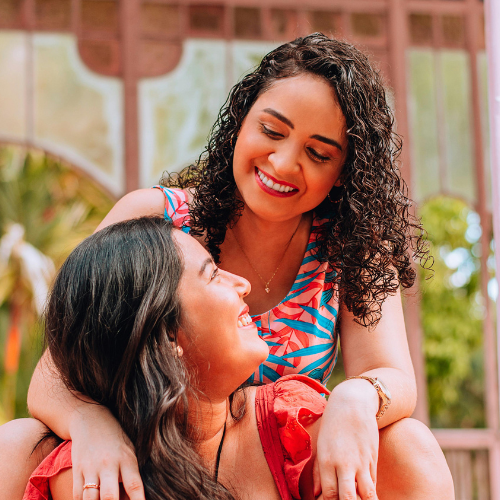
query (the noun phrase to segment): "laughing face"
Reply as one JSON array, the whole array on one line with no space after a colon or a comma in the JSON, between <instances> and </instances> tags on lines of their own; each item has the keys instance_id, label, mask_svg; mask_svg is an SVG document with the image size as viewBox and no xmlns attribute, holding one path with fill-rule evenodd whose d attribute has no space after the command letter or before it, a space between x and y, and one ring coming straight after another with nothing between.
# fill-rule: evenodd
<instances>
[{"instance_id":1,"label":"laughing face","mask_svg":"<svg viewBox=\"0 0 500 500\"><path fill-rule=\"evenodd\" d=\"M178 335L178 343L182 347L188 365L197 371L198 387L204 394L214 399L220 398L224 399L248 378L267 357L269 353L267 344L258 336L258 330L248 313L250 308L244 303L244 298L250 291L250 283L243 278L218 268L208 253L194 238L176 230L174 236L183 256L184 270L178 289L182 312L182 327Z\"/></svg>"},{"instance_id":2,"label":"laughing face","mask_svg":"<svg viewBox=\"0 0 500 500\"><path fill-rule=\"evenodd\" d=\"M258 98L243 121L235 146L233 168L237 188L248 209L265 220L278 221L286 220L314 209L324 200L334 185L340 185L342 169L347 151L347 141L345 119L337 101L334 91L326 81L313 75L304 74L296 77L279 80Z\"/></svg>"}]
</instances>

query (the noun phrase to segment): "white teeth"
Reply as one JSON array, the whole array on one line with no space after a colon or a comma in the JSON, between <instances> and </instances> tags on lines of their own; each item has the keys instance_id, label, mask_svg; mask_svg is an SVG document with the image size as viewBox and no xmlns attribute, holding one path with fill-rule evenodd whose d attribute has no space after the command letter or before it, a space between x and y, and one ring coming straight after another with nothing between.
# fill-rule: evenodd
<instances>
[{"instance_id":1,"label":"white teeth","mask_svg":"<svg viewBox=\"0 0 500 500\"><path fill-rule=\"evenodd\" d=\"M281 192L289 192L293 190L291 187L279 184L280 183L275 183L268 178L259 170L256 171L258 171L258 175L259 177L266 186L276 191Z\"/></svg>"},{"instance_id":2,"label":"white teeth","mask_svg":"<svg viewBox=\"0 0 500 500\"><path fill-rule=\"evenodd\" d=\"M252 323L252 320L248 313L238 319L238 327L240 327L247 326Z\"/></svg>"}]
</instances>

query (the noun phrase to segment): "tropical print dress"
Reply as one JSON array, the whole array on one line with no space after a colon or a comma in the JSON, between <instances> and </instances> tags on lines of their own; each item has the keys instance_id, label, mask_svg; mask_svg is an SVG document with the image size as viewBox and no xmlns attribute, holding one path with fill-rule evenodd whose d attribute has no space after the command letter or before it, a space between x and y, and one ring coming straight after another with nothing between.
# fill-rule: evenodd
<instances>
[{"instance_id":1,"label":"tropical print dress","mask_svg":"<svg viewBox=\"0 0 500 500\"><path fill-rule=\"evenodd\" d=\"M301 374L306 375L325 384L331 374L337 360L338 348L338 334L336 330L338 307L338 294L332 283L336 272L326 263L318 261L315 255L316 237L323 220L314 218L307 248L297 276L291 289L282 301L266 313L251 316L259 330L259 334L268 344L270 353L267 359L252 376L250 381L267 383L274 382L287 374ZM153 186L162 191L165 197L164 217L185 232L189 234L189 210L186 193L182 190Z\"/></svg>"}]
</instances>

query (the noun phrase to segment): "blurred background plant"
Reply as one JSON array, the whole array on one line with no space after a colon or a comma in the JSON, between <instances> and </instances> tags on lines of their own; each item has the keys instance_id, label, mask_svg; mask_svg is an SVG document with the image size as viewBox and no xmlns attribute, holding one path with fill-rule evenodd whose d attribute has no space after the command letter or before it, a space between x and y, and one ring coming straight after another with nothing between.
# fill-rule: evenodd
<instances>
[{"instance_id":1,"label":"blurred background plant","mask_svg":"<svg viewBox=\"0 0 500 500\"><path fill-rule=\"evenodd\" d=\"M430 418L432 428L480 428L486 426L485 409L483 337L484 303L480 290L479 280L481 247L480 243L481 229L479 215L460 199L439 196L430 199L420 207L419 214L427 231L434 262L433 273L420 269L421 308ZM489 300L497 300L498 286L494 274L494 246L492 240L488 265L490 271ZM341 355L330 380L329 389L333 387L344 379Z\"/></svg>"},{"instance_id":2,"label":"blurred background plant","mask_svg":"<svg viewBox=\"0 0 500 500\"><path fill-rule=\"evenodd\" d=\"M0 359L0 424L10 419L27 415L26 396L31 375L41 353L41 327L39 320L50 284L57 269L69 253L82 239L91 234L113 204L113 199L92 181L58 160L38 151L27 151L21 147L0 147L0 352L4 354Z\"/></svg>"},{"instance_id":3,"label":"blurred background plant","mask_svg":"<svg viewBox=\"0 0 500 500\"><path fill-rule=\"evenodd\" d=\"M482 232L479 215L461 200L441 196L428 200L421 208L420 213L424 226L428 232L435 260L433 277L427 281L422 273L422 320L424 332L424 344L431 425L435 427L452 427L473 428L486 427L484 402L485 394L484 385L483 324L485 317L485 300L496 300L498 292L494 266L493 243L490 236L490 248L481 249L480 239ZM489 253L488 264L490 279L488 286L489 297L484 299L480 290L480 259L482 250Z\"/></svg>"}]
</instances>

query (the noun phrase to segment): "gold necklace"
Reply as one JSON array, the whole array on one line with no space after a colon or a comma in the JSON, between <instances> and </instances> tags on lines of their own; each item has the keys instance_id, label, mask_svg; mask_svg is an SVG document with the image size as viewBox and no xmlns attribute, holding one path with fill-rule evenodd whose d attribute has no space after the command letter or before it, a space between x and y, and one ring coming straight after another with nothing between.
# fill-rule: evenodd
<instances>
[{"instance_id":1,"label":"gold necklace","mask_svg":"<svg viewBox=\"0 0 500 500\"><path fill-rule=\"evenodd\" d=\"M233 230L231 228L231 232L238 246L242 252L248 262L252 268L258 276L262 282L265 290L269 295L270 291L269 285L279 269L287 251L302 221L302 216L294 232L286 245L285 249L274 272L269 280L265 281L264 279L254 266L246 253L236 237Z\"/></svg>"}]
</instances>

